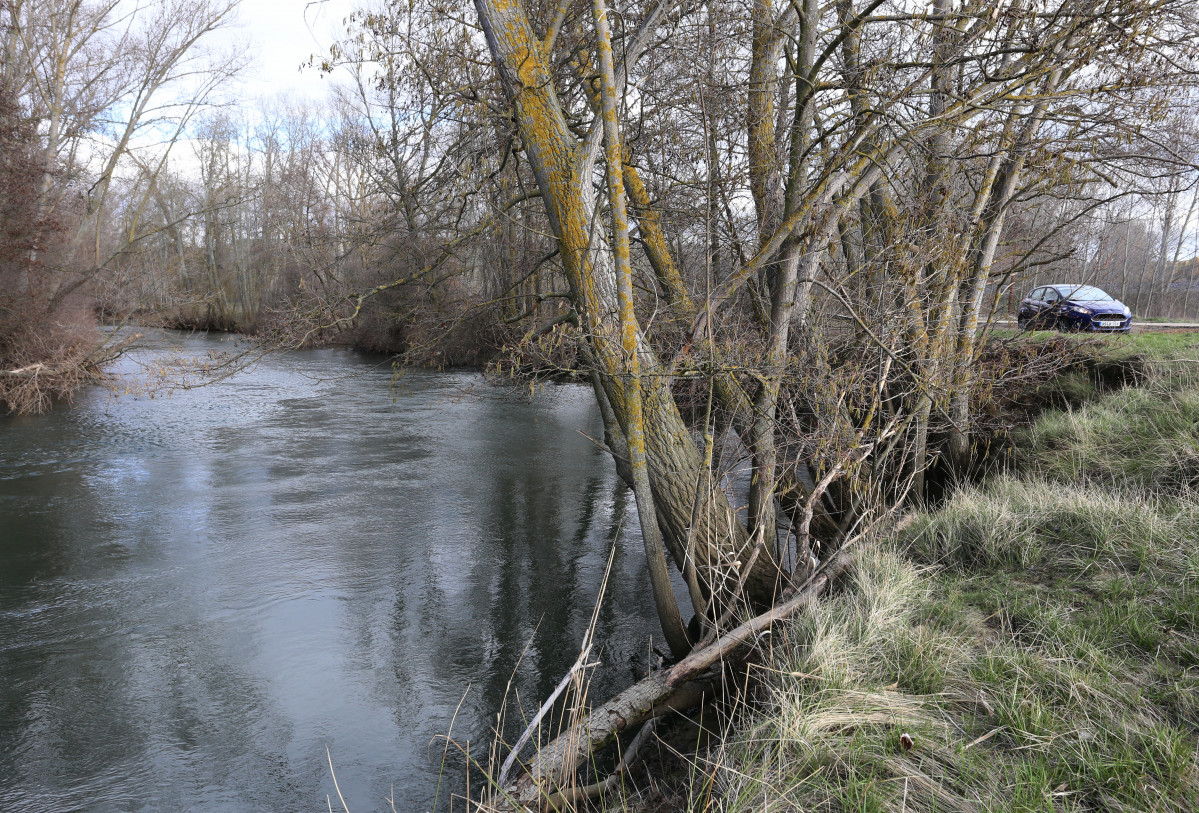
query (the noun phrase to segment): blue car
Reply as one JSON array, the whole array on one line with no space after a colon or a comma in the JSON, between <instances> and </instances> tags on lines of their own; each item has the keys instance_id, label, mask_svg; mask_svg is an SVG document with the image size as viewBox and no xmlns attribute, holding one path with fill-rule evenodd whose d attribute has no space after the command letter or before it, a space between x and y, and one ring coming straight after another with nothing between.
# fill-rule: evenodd
<instances>
[{"instance_id":1,"label":"blue car","mask_svg":"<svg viewBox=\"0 0 1199 813\"><path fill-rule=\"evenodd\" d=\"M1087 331L1128 332L1133 324L1130 308L1095 286L1072 284L1044 285L1033 290L1020 304L1017 316L1018 325L1022 329L1051 329Z\"/></svg>"}]
</instances>

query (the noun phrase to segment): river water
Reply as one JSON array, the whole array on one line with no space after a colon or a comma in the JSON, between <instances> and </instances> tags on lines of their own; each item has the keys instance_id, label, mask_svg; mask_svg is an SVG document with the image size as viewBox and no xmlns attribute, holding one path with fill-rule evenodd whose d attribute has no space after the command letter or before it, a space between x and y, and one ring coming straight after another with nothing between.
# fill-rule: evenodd
<instances>
[{"instance_id":1,"label":"river water","mask_svg":"<svg viewBox=\"0 0 1199 813\"><path fill-rule=\"evenodd\" d=\"M350 811L386 810L391 794L400 813L442 807L464 784L464 758L454 749L441 769L446 734L481 755L505 695L534 708L573 661L590 617L610 549L616 548L613 580L600 612L597 638L605 643L592 691L604 695L630 682L628 656L643 651L656 626L631 501L604 453L583 435L602 431L588 388L550 385L530 402L485 384L475 373L407 371L397 378L382 358L329 348L272 355L230 379L198 389L117 397L100 386L44 416L0 418L0 811L294 811L339 808L328 758ZM176 345L187 358L231 349L232 338L155 334L151 345L121 363L127 375Z\"/></svg>"}]
</instances>

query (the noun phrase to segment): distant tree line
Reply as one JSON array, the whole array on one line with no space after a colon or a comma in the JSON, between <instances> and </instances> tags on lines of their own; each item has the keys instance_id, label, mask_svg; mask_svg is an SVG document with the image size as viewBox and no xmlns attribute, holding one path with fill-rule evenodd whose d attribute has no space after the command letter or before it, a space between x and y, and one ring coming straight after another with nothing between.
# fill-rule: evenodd
<instances>
[{"instance_id":1,"label":"distant tree line","mask_svg":"<svg viewBox=\"0 0 1199 813\"><path fill-rule=\"evenodd\" d=\"M1080 282L1096 285L1130 306L1136 316L1191 321L1199 320L1199 267L1195 258L1199 255L1199 179L1194 168L1194 132L1185 132L1175 145L1186 167L1156 178L1119 201L1084 212L1044 249L1047 255L1056 252L1058 259L1038 265L1031 263L1013 272L1011 288L998 299L1005 310L1030 288L1043 283Z\"/></svg>"}]
</instances>

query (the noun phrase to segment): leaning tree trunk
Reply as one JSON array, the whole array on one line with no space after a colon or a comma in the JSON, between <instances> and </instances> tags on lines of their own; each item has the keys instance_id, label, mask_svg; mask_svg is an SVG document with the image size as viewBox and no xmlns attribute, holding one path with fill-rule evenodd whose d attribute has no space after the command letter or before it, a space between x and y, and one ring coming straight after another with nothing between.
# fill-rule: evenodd
<instances>
[{"instance_id":1,"label":"leaning tree trunk","mask_svg":"<svg viewBox=\"0 0 1199 813\"><path fill-rule=\"evenodd\" d=\"M617 122L617 104L610 31L604 0L594 0L593 5L601 72L603 129L604 133L606 174L613 231L613 245L619 290L621 335L627 373L624 379L628 405L626 445L655 606L666 639L673 656L681 659L690 651L690 642L672 590L648 473L645 444L643 398L632 280L628 219L623 183L621 139ZM696 607L696 612L702 612L702 605Z\"/></svg>"},{"instance_id":2,"label":"leaning tree trunk","mask_svg":"<svg viewBox=\"0 0 1199 813\"><path fill-rule=\"evenodd\" d=\"M613 413L627 434L631 403L624 375L626 357L621 340L617 278L608 241L596 223L592 173L600 144L598 128L583 142L570 133L554 89L543 45L533 32L521 5L507 0L474 0L499 75L512 100L527 158L535 176L551 227L558 240L563 268L571 287L573 303L587 332L591 354ZM662 365L638 328L633 328L641 374L644 436L649 477L656 510L668 549L679 565L684 561L696 481L702 466L701 456L676 406ZM719 605L741 576L738 569L754 562L743 589L752 600L764 602L772 598L781 574L770 555L750 556L749 538L723 492L716 490L698 515L696 555L699 575Z\"/></svg>"}]
</instances>

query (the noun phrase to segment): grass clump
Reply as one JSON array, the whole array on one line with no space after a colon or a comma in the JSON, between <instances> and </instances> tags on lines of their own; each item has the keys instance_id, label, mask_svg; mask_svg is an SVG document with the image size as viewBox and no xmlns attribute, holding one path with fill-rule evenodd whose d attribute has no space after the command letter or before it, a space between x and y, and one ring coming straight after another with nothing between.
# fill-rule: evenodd
<instances>
[{"instance_id":1,"label":"grass clump","mask_svg":"<svg viewBox=\"0 0 1199 813\"><path fill-rule=\"evenodd\" d=\"M1199 384L1194 381L1194 373L1166 369L1158 373L1142 387L1130 387L1075 410L1046 414L1017 441L1017 459L1022 467L1059 482L1071 483L1083 480L1119 487L1137 487L1174 495L1199 489Z\"/></svg>"},{"instance_id":2,"label":"grass clump","mask_svg":"<svg viewBox=\"0 0 1199 813\"><path fill-rule=\"evenodd\" d=\"M1199 732L1199 662L1196 649L1196 560L1179 556L1167 529L1194 528L1199 513L1167 510L1157 518L1141 551L1129 556L1136 526L1120 522L1123 539L1095 536L1114 527L1079 517L1063 526L1019 520L1022 498L1037 492L1010 479L997 486L1004 511L997 512L980 491L968 495L944 516L927 515L898 538L863 551L850 585L781 634L768 661L769 702L746 719L711 763L710 779L723 811L924 811L1193 810L1199 804L1195 738ZM995 534L982 531L998 512L1010 520ZM909 751L900 742L905 734L915 743ZM1055 518L1065 519L1063 498ZM1079 512L1094 505L1080 498Z\"/></svg>"},{"instance_id":3,"label":"grass clump","mask_svg":"<svg viewBox=\"0 0 1199 813\"><path fill-rule=\"evenodd\" d=\"M931 583L893 548L878 546L863 550L849 587L779 632L767 669L771 689L769 705L749 717L713 760L709 776L721 811L839 810L878 811L908 809L961 810L973 788L986 779L971 762L953 759L953 728L936 699L949 690L950 669L967 653L961 640L923 619ZM917 745L906 751L900 741L906 735Z\"/></svg>"},{"instance_id":4,"label":"grass clump","mask_svg":"<svg viewBox=\"0 0 1199 813\"><path fill-rule=\"evenodd\" d=\"M959 489L940 509L921 513L899 531L860 551L856 570L837 593L775 636L764 666L766 701L745 716L704 767L700 793L711 811L1199 811L1199 479L1199 387L1173 367L1138 389L1122 390L1075 411L1044 415L1023 439L1022 473L998 475L982 485Z\"/></svg>"}]
</instances>

